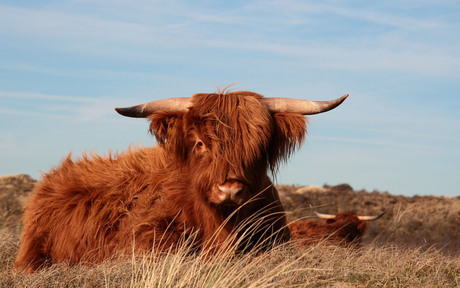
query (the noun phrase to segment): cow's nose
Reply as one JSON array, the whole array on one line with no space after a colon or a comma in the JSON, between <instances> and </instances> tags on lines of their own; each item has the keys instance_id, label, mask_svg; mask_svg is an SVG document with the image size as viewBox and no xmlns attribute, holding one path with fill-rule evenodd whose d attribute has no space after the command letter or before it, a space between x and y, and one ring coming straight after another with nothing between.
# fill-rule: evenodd
<instances>
[{"instance_id":1,"label":"cow's nose","mask_svg":"<svg viewBox=\"0 0 460 288\"><path fill-rule=\"evenodd\" d=\"M227 201L232 201L238 203L242 201L243 197L242 192L244 187L243 183L234 180L230 180L220 185L218 185L219 197L222 202Z\"/></svg>"}]
</instances>

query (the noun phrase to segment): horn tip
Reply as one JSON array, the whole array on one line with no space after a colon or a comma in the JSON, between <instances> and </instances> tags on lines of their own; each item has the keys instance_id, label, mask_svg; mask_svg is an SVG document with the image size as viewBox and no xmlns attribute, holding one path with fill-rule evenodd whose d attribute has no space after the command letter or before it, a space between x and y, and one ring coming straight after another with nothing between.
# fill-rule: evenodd
<instances>
[{"instance_id":1,"label":"horn tip","mask_svg":"<svg viewBox=\"0 0 460 288\"><path fill-rule=\"evenodd\" d=\"M116 112L123 116L130 117L139 118L144 116L142 115L140 115L130 107L126 108L121 108L118 107L114 108Z\"/></svg>"},{"instance_id":2,"label":"horn tip","mask_svg":"<svg viewBox=\"0 0 460 288\"><path fill-rule=\"evenodd\" d=\"M348 98L349 94L348 93L343 96L335 100L335 102L336 102L334 106L331 107L331 109L333 109L341 104Z\"/></svg>"},{"instance_id":3,"label":"horn tip","mask_svg":"<svg viewBox=\"0 0 460 288\"><path fill-rule=\"evenodd\" d=\"M116 110L115 111L121 115L127 116L125 115L126 113L126 108L122 108L117 107L113 108Z\"/></svg>"}]
</instances>

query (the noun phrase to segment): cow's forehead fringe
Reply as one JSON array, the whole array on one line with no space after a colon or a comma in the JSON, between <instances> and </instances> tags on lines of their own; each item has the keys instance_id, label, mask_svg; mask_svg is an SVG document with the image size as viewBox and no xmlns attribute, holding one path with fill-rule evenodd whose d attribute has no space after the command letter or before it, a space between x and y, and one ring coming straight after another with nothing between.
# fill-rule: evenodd
<instances>
[{"instance_id":1,"label":"cow's forehead fringe","mask_svg":"<svg viewBox=\"0 0 460 288\"><path fill-rule=\"evenodd\" d=\"M263 96L257 93L242 91L225 93L195 94L192 99L192 106L189 112L194 121L200 119L200 125L205 125L206 136L219 143L221 148L221 153L225 153L227 158L236 158L228 161L237 161L253 159L260 159L262 151L267 151L273 128L273 122L269 112L265 106L259 101Z\"/></svg>"},{"instance_id":2,"label":"cow's forehead fringe","mask_svg":"<svg viewBox=\"0 0 460 288\"><path fill-rule=\"evenodd\" d=\"M203 116L209 113L216 115L227 115L227 117L233 116L235 118L239 117L240 111L248 110L253 110L256 112L264 111L267 117L269 113L266 107L258 100L264 97L258 93L247 91L235 91L237 92L217 93L197 93L192 96L192 106L194 111ZM259 115L255 115L251 118L258 119Z\"/></svg>"},{"instance_id":3,"label":"cow's forehead fringe","mask_svg":"<svg viewBox=\"0 0 460 288\"><path fill-rule=\"evenodd\" d=\"M197 118L203 121L211 121L217 130L222 130L233 136L240 136L248 131L255 130L265 129L272 125L270 114L265 106L259 100L264 96L252 92L240 91L238 92L231 92L223 94L212 93L208 94L195 94L192 99L192 106L189 111L192 118Z\"/></svg>"}]
</instances>

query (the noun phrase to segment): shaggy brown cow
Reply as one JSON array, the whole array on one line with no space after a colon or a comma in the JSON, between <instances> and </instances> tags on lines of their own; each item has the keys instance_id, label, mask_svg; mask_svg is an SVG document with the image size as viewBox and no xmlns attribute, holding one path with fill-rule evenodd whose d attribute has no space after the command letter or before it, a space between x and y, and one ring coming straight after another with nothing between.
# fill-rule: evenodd
<instances>
[{"instance_id":1,"label":"shaggy brown cow","mask_svg":"<svg viewBox=\"0 0 460 288\"><path fill-rule=\"evenodd\" d=\"M325 221L307 220L303 220L291 222L288 225L291 233L292 239L298 246L306 246L323 241L331 242L346 246L351 244L358 246L361 244L362 238L366 228L366 221L373 221L378 219L384 215L385 211L376 216L360 216L351 211L347 212L343 212L333 215L319 213L315 211L315 214L320 218L325 219Z\"/></svg>"},{"instance_id":2,"label":"shaggy brown cow","mask_svg":"<svg viewBox=\"0 0 460 288\"><path fill-rule=\"evenodd\" d=\"M157 139L158 147L132 149L121 154L102 156L94 154L75 161L69 155L60 165L44 175L36 186L25 210L24 227L19 253L15 265L16 269L32 271L47 264L65 261L72 265L76 263L97 263L114 255L126 252L137 254L154 250L163 251L175 248L179 240L193 238L196 250L216 251L231 235L240 235L247 248L258 246L264 248L291 239L286 224L285 215L277 192L267 174L269 170L275 175L281 162L285 161L302 142L306 133L306 115L324 112L334 108L344 101L347 95L329 102L275 98L267 98L252 92L240 92L196 94L189 98L165 99L127 108L115 108L120 114L132 117L147 117L150 121L150 131ZM256 229L250 233L241 224L247 222Z\"/></svg>"}]
</instances>

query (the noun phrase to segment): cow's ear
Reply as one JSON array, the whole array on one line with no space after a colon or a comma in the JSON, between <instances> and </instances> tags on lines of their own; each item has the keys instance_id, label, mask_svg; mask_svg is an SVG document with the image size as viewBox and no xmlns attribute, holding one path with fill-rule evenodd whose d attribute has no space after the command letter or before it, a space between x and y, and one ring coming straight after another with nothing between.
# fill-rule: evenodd
<instances>
[{"instance_id":1,"label":"cow's ear","mask_svg":"<svg viewBox=\"0 0 460 288\"><path fill-rule=\"evenodd\" d=\"M303 115L295 113L273 113L274 125L274 130L269 150L269 164L273 175L275 175L278 171L280 163L287 161L289 157L296 149L300 148L301 144L302 144L307 132L307 128L308 118Z\"/></svg>"},{"instance_id":2,"label":"cow's ear","mask_svg":"<svg viewBox=\"0 0 460 288\"><path fill-rule=\"evenodd\" d=\"M165 148L170 153L180 160L186 160L186 151L187 151L185 143L186 132L184 126L184 119L185 113L181 112L167 111L161 111L156 113L155 113L148 117L151 121L149 130L155 137L159 145Z\"/></svg>"}]
</instances>

